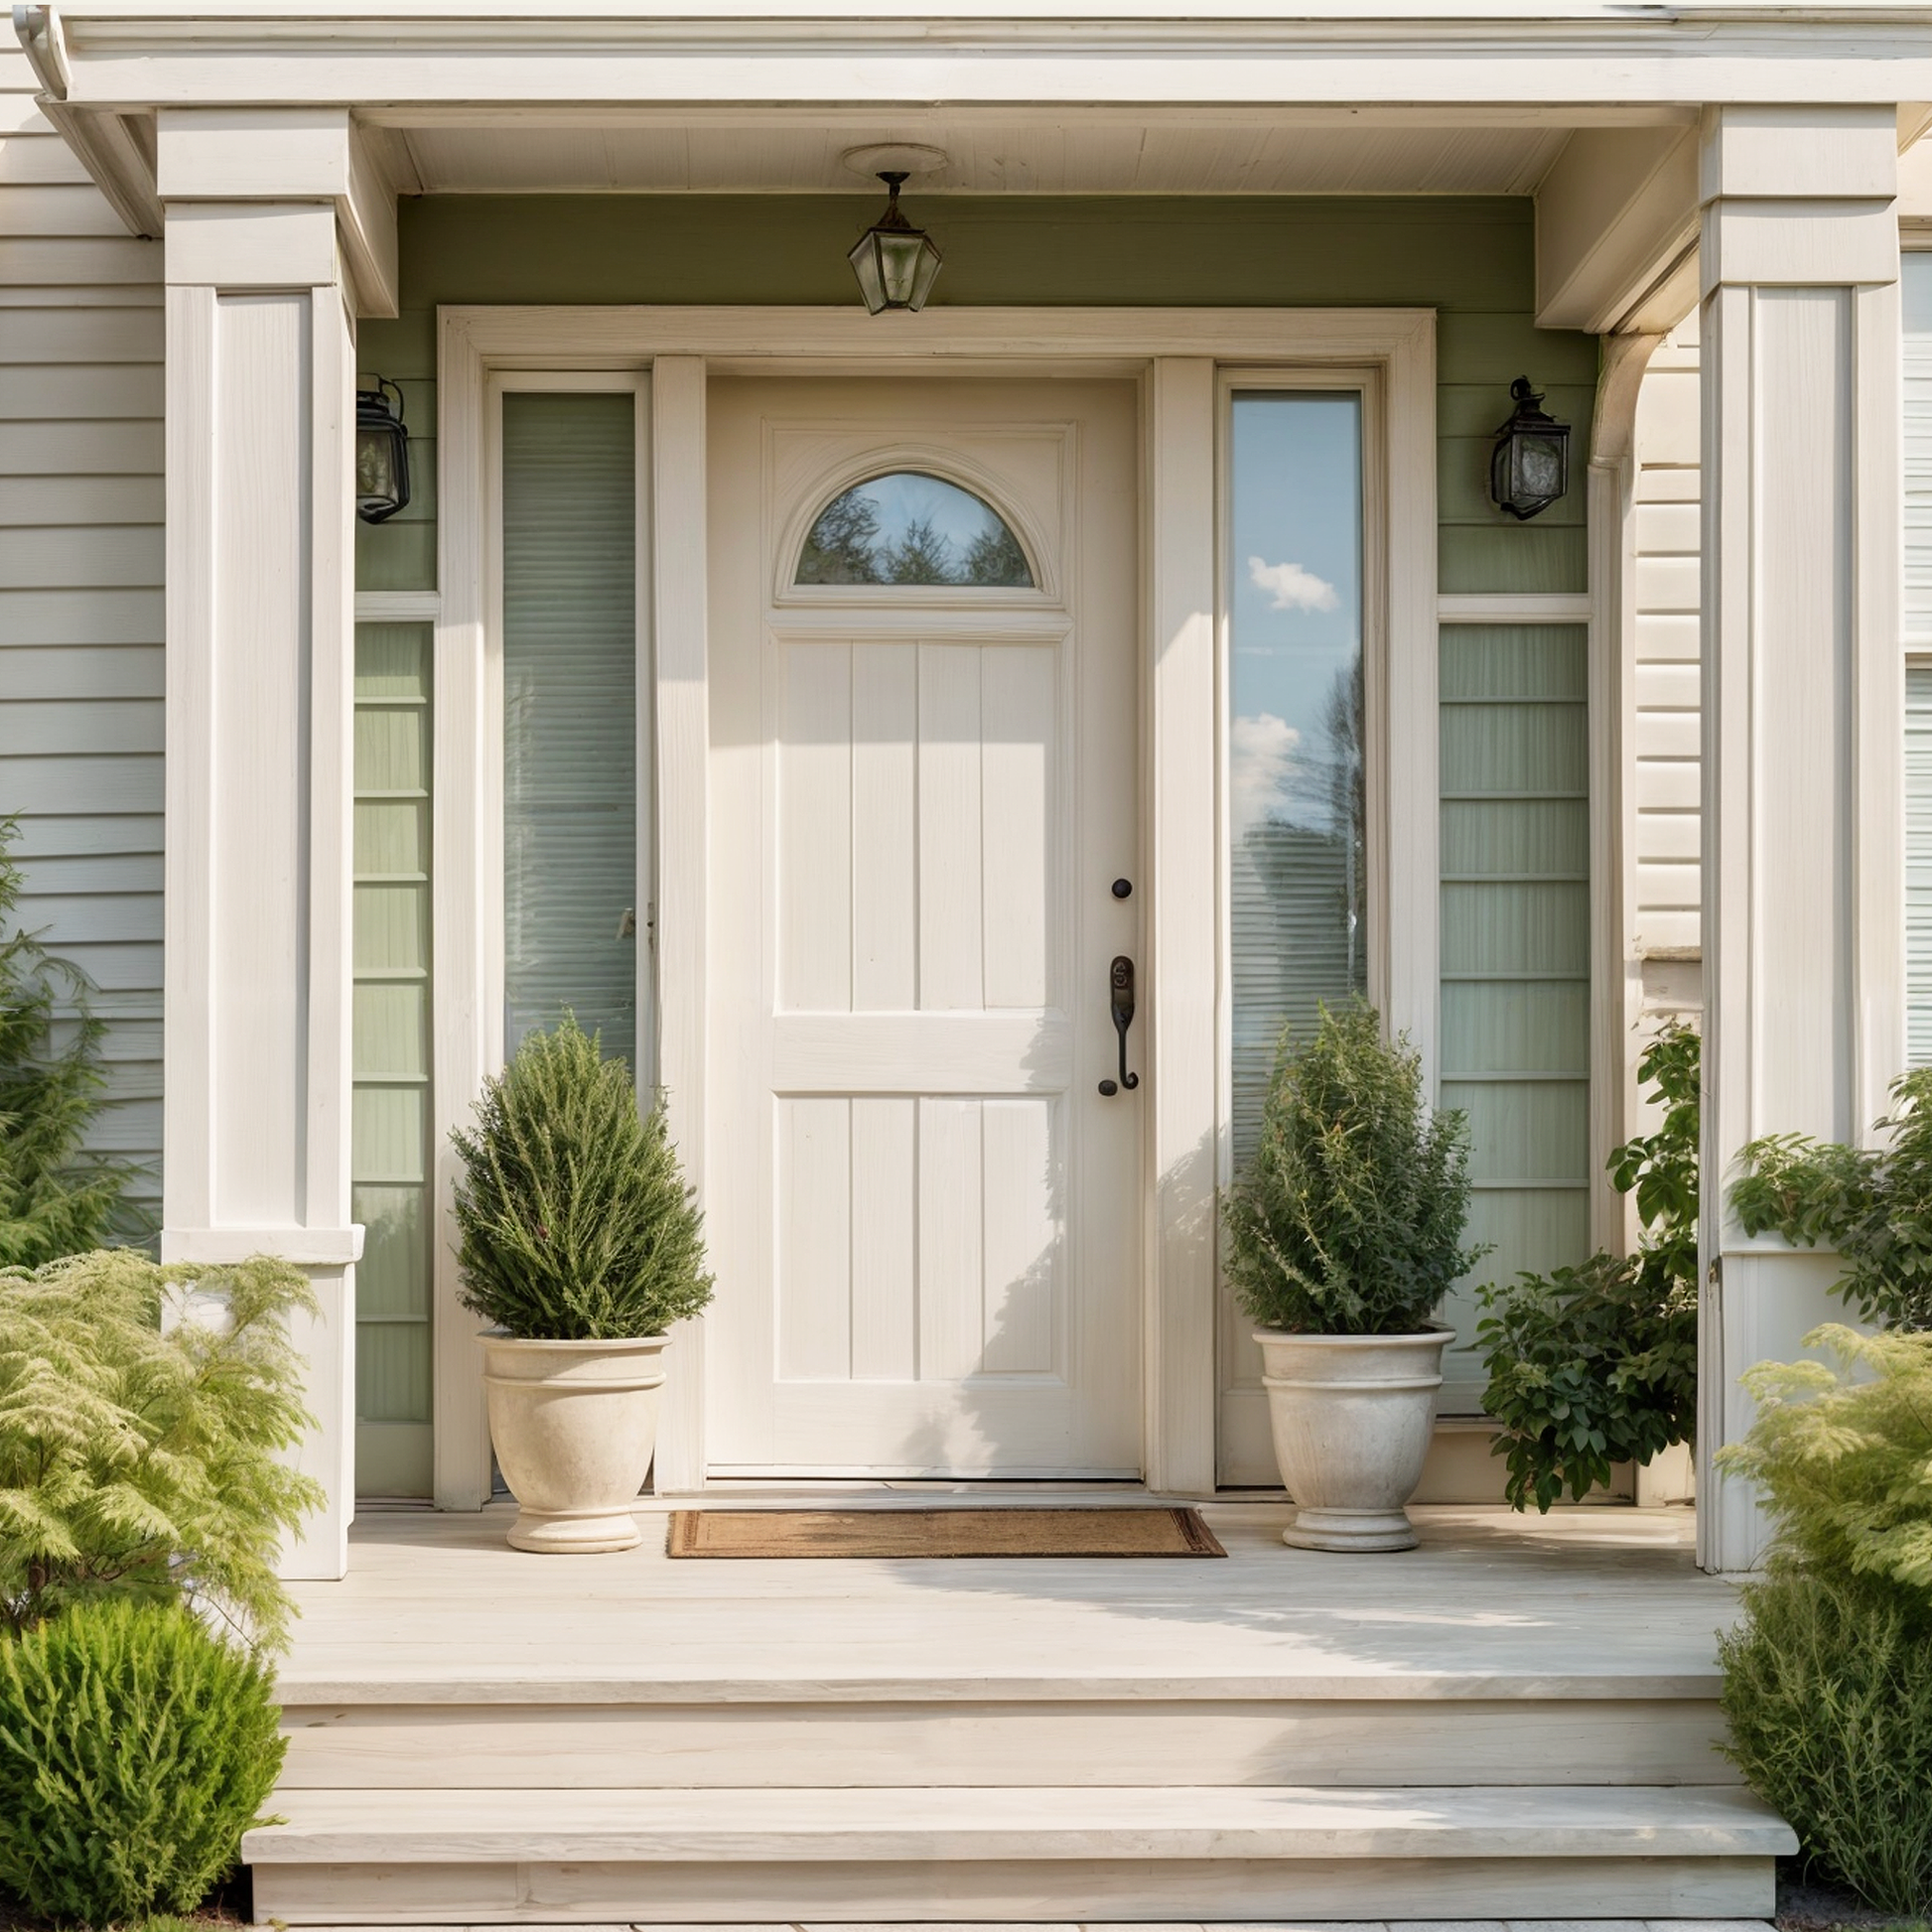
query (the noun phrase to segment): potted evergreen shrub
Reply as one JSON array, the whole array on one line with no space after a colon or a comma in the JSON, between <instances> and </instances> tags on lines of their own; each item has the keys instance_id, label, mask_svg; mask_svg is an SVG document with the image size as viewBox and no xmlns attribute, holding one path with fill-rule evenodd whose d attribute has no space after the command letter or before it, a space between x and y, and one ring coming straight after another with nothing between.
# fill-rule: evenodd
<instances>
[{"instance_id":1,"label":"potted evergreen shrub","mask_svg":"<svg viewBox=\"0 0 1932 1932\"><path fill-rule=\"evenodd\" d=\"M1322 1008L1314 1039L1298 1049L1286 1031L1264 1110L1259 1142L1225 1202L1225 1268L1242 1307L1257 1323L1278 1464L1298 1513L1283 1537L1293 1547L1342 1551L1394 1551L1416 1546L1405 1506L1420 1480L1442 1379L1442 1352L1452 1332L1429 1318L1448 1291L1481 1254L1462 1245L1469 1191L1462 1115L1426 1108L1419 1057L1401 1040L1385 1041L1377 1013L1358 999L1339 1009Z\"/></svg>"},{"instance_id":2,"label":"potted evergreen shrub","mask_svg":"<svg viewBox=\"0 0 1932 1932\"><path fill-rule=\"evenodd\" d=\"M456 1193L461 1300L493 1325L482 1336L489 1425L497 1462L521 1510L507 1538L513 1547L536 1552L579 1553L626 1549L640 1540L630 1509L652 1462L669 1325L702 1310L711 1297L700 1220L668 1136L661 1102L643 1114L625 1063L605 1058L568 1014L555 1032L528 1035L501 1077L486 1081L474 1133L451 1136L467 1172Z\"/></svg>"}]
</instances>

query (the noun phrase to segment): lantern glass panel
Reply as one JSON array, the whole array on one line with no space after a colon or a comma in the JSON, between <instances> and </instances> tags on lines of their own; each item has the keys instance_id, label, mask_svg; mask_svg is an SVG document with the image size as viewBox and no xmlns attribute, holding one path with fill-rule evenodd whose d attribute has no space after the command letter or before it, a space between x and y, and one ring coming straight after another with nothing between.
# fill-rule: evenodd
<instances>
[{"instance_id":1,"label":"lantern glass panel","mask_svg":"<svg viewBox=\"0 0 1932 1932\"><path fill-rule=\"evenodd\" d=\"M905 308L911 304L916 283L924 237L915 233L882 233L876 236L884 285L889 305Z\"/></svg>"},{"instance_id":2,"label":"lantern glass panel","mask_svg":"<svg viewBox=\"0 0 1932 1932\"><path fill-rule=\"evenodd\" d=\"M938 248L926 237L921 235L919 255L914 271L912 289L908 307L915 312L923 309L941 267L941 258Z\"/></svg>"},{"instance_id":3,"label":"lantern glass panel","mask_svg":"<svg viewBox=\"0 0 1932 1932\"><path fill-rule=\"evenodd\" d=\"M393 513L400 505L400 426L387 422L358 425L356 436L356 490L358 511L364 515Z\"/></svg>"},{"instance_id":4,"label":"lantern glass panel","mask_svg":"<svg viewBox=\"0 0 1932 1932\"><path fill-rule=\"evenodd\" d=\"M849 260L856 274L868 312L877 315L887 307L888 300L873 232L867 232L850 251Z\"/></svg>"},{"instance_id":5,"label":"lantern glass panel","mask_svg":"<svg viewBox=\"0 0 1932 1932\"><path fill-rule=\"evenodd\" d=\"M1565 449L1563 438L1522 432L1515 439L1516 493L1520 496L1553 500L1564 491Z\"/></svg>"}]
</instances>

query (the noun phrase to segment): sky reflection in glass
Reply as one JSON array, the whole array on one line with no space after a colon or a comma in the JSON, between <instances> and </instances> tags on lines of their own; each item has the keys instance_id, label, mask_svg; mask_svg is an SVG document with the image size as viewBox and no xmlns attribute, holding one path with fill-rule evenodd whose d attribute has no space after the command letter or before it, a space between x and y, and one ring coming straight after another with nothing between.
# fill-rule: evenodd
<instances>
[{"instance_id":1,"label":"sky reflection in glass","mask_svg":"<svg viewBox=\"0 0 1932 1932\"><path fill-rule=\"evenodd\" d=\"M1231 650L1229 742L1235 1145L1238 1157L1252 1149L1279 1035L1285 1023L1304 1040L1314 1027L1317 1003L1338 1001L1366 986L1362 629L1361 401L1355 392L1251 392L1234 397L1227 597Z\"/></svg>"}]
</instances>

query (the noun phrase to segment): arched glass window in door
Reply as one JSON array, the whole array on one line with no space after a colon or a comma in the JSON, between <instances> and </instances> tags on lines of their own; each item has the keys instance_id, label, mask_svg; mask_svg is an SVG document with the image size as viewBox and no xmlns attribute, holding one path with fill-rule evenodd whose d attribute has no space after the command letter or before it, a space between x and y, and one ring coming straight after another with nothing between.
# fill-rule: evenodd
<instances>
[{"instance_id":1,"label":"arched glass window in door","mask_svg":"<svg viewBox=\"0 0 1932 1932\"><path fill-rule=\"evenodd\" d=\"M903 470L877 477L843 490L819 514L806 537L793 579L796 586L923 586L1032 589L1035 583L1023 544L1002 516L975 492L931 475Z\"/></svg>"}]
</instances>

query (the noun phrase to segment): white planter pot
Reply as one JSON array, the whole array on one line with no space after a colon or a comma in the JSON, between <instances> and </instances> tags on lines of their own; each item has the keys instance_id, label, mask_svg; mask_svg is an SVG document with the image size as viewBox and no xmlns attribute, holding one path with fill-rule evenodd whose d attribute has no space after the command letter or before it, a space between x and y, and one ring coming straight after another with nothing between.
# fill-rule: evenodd
<instances>
[{"instance_id":1,"label":"white planter pot","mask_svg":"<svg viewBox=\"0 0 1932 1932\"><path fill-rule=\"evenodd\" d=\"M1283 1481L1299 1512L1282 1537L1290 1546L1330 1551L1382 1552L1414 1548L1418 1539L1404 1507L1418 1485L1431 1439L1442 1376L1442 1353L1452 1332L1446 1328L1395 1336L1330 1336L1261 1330L1253 1337L1262 1347L1274 1445Z\"/></svg>"},{"instance_id":2,"label":"white planter pot","mask_svg":"<svg viewBox=\"0 0 1932 1932\"><path fill-rule=\"evenodd\" d=\"M491 1440L504 1479L521 1508L507 1541L525 1551L568 1554L614 1551L634 1547L641 1538L630 1509L653 1459L667 1336L601 1341L529 1340L483 1333L484 1377Z\"/></svg>"}]
</instances>

